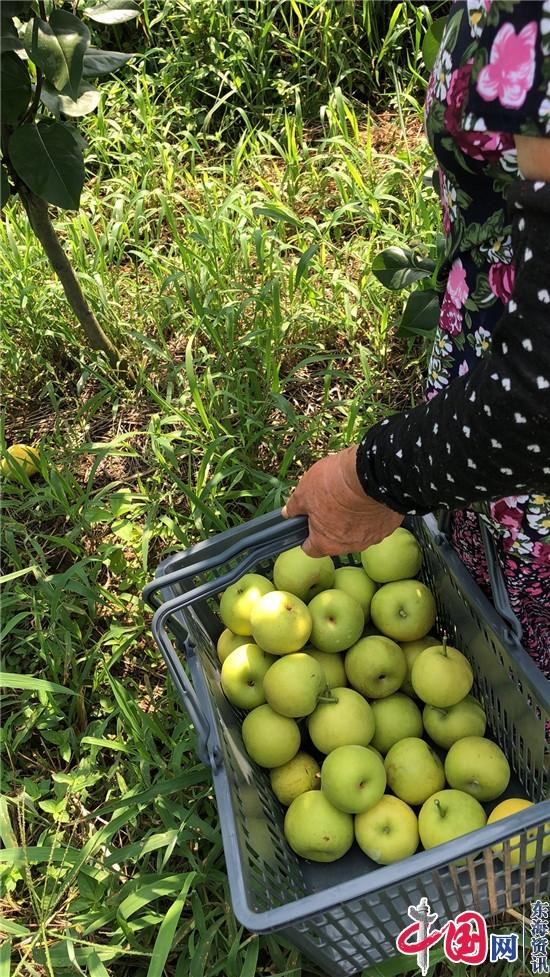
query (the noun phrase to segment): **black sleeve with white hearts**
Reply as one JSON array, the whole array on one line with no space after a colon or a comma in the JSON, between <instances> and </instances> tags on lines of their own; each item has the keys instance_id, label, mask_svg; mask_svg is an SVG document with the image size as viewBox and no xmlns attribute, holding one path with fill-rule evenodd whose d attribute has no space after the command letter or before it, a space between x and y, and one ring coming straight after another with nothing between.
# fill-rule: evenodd
<instances>
[{"instance_id":1,"label":"black sleeve with white hearts","mask_svg":"<svg viewBox=\"0 0 550 977\"><path fill-rule=\"evenodd\" d=\"M391 417L369 429L360 442L357 457L357 473L367 494L398 512L424 514L439 508L465 508L474 503L534 492L550 495L550 183L517 180L506 194L513 221L513 239L516 267L514 293L493 334L491 351L465 376L456 378L430 402Z\"/></svg>"}]
</instances>

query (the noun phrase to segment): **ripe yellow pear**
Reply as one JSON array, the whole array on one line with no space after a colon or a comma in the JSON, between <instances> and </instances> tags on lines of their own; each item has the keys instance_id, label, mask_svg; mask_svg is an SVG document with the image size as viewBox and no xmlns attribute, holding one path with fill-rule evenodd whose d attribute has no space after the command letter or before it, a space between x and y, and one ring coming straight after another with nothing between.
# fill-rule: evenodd
<instances>
[{"instance_id":1,"label":"ripe yellow pear","mask_svg":"<svg viewBox=\"0 0 550 977\"><path fill-rule=\"evenodd\" d=\"M326 682L329 688L339 687L343 687L347 685L347 678L342 655L337 653L332 653L322 652L310 645L306 645L303 651L315 659L322 667Z\"/></svg>"},{"instance_id":2,"label":"ripe yellow pear","mask_svg":"<svg viewBox=\"0 0 550 977\"><path fill-rule=\"evenodd\" d=\"M497 821L511 816L533 806L533 802L523 798L509 798L496 805L487 819L487 824L491 824ZM533 863L536 859L537 845L536 839L538 828L527 830L527 837L529 841L526 846L525 857L527 864ZM509 855L511 865L515 867L519 865L521 856L520 843L520 834L510 837L507 843L510 847ZM550 854L550 834L547 834L542 843L542 856ZM492 850L504 860L504 843L494 844ZM546 824L545 830L550 831L550 825Z\"/></svg>"},{"instance_id":3,"label":"ripe yellow pear","mask_svg":"<svg viewBox=\"0 0 550 977\"><path fill-rule=\"evenodd\" d=\"M424 637L414 641L400 642L400 645L405 655L407 666L407 674L405 679L401 686L400 691L409 696L416 696L411 681L411 674L414 663L421 652L427 648L441 644L440 639L429 634Z\"/></svg>"},{"instance_id":4,"label":"ripe yellow pear","mask_svg":"<svg viewBox=\"0 0 550 977\"><path fill-rule=\"evenodd\" d=\"M293 759L282 765L271 770L270 775L271 786L280 803L288 807L296 797L307 791L320 789L321 784L319 763L310 755L300 750Z\"/></svg>"},{"instance_id":5,"label":"ripe yellow pear","mask_svg":"<svg viewBox=\"0 0 550 977\"><path fill-rule=\"evenodd\" d=\"M9 457L2 459L1 464L1 470L3 477L16 481L20 479L20 475L15 464L10 463L10 459L14 459L17 464L22 467L24 471L29 478L38 472L39 453L37 448L28 445L17 443L8 447L6 453Z\"/></svg>"}]
</instances>

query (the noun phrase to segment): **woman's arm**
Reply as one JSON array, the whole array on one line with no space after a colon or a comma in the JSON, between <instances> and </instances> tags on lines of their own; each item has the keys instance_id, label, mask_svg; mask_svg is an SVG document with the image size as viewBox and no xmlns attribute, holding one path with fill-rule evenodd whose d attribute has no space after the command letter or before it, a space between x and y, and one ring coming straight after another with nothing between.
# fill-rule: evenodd
<instances>
[{"instance_id":1,"label":"woman's arm","mask_svg":"<svg viewBox=\"0 0 550 977\"><path fill-rule=\"evenodd\" d=\"M312 528L307 550L311 555L334 554L359 549L358 539L363 531L367 546L375 533L382 539L398 513L426 513L438 508L464 508L473 503L536 491L550 495L550 182L517 180L508 196L513 222L517 271L514 294L494 334L491 352L468 375L456 379L430 403L393 416L368 430L356 451L349 449L318 463L306 474L286 506L286 515L308 514ZM550 141L520 137L521 166L540 177L546 173ZM353 506L354 545L346 545L342 538L341 487L342 479L356 491L360 484L364 493L364 508ZM322 505L317 497L316 485L321 476L324 483ZM356 461L355 483L351 464ZM381 507L372 511L373 500Z\"/></svg>"}]
</instances>

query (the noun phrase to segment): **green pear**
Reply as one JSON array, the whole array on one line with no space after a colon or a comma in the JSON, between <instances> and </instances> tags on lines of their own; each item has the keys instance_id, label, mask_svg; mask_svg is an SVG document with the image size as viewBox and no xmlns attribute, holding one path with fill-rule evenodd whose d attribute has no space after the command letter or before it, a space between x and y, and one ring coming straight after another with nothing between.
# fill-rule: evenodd
<instances>
[{"instance_id":1,"label":"green pear","mask_svg":"<svg viewBox=\"0 0 550 977\"><path fill-rule=\"evenodd\" d=\"M399 527L378 543L373 544L362 551L361 558L365 571L372 580L378 583L386 583L404 579L416 577L421 567L422 561L422 550L414 535L404 527Z\"/></svg>"},{"instance_id":2,"label":"green pear","mask_svg":"<svg viewBox=\"0 0 550 977\"><path fill-rule=\"evenodd\" d=\"M371 621L383 634L396 641L413 641L425 636L435 623L436 609L434 597L428 588L418 580L406 579L383 584L374 595L371 604Z\"/></svg>"},{"instance_id":3,"label":"green pear","mask_svg":"<svg viewBox=\"0 0 550 977\"><path fill-rule=\"evenodd\" d=\"M391 864L411 856L415 853L419 843L418 823L416 815L410 806L398 797L386 794L376 804L365 812L357 815L354 820L355 837L359 846L366 855L374 861L383 865Z\"/></svg>"},{"instance_id":4,"label":"green pear","mask_svg":"<svg viewBox=\"0 0 550 977\"><path fill-rule=\"evenodd\" d=\"M264 575L250 573L245 575L225 590L221 597L219 611L224 625L236 634L250 636L252 632L250 621L251 612L258 598L274 590L274 586Z\"/></svg>"},{"instance_id":5,"label":"green pear","mask_svg":"<svg viewBox=\"0 0 550 977\"><path fill-rule=\"evenodd\" d=\"M352 816L336 809L322 791L313 790L301 794L293 800L288 809L284 821L284 834L290 846L297 855L306 859L317 862L332 862L342 857L353 844L354 836Z\"/></svg>"},{"instance_id":6,"label":"green pear","mask_svg":"<svg viewBox=\"0 0 550 977\"><path fill-rule=\"evenodd\" d=\"M364 614L360 605L353 597L341 590L331 589L320 593L309 602L308 607L312 619L311 642L316 648L327 653L336 653L347 649L357 641L362 633L364 625Z\"/></svg>"},{"instance_id":7,"label":"green pear","mask_svg":"<svg viewBox=\"0 0 550 977\"><path fill-rule=\"evenodd\" d=\"M321 788L331 803L340 810L353 814L366 811L379 801L383 794L386 786L386 774L383 761L373 751L366 747L351 744L336 748L325 757L321 769Z\"/></svg>"},{"instance_id":8,"label":"green pear","mask_svg":"<svg viewBox=\"0 0 550 977\"><path fill-rule=\"evenodd\" d=\"M280 803L288 807L296 797L307 791L320 789L320 767L317 761L307 753L300 751L288 762L278 767L271 769L270 774L271 787Z\"/></svg>"},{"instance_id":9,"label":"green pear","mask_svg":"<svg viewBox=\"0 0 550 977\"><path fill-rule=\"evenodd\" d=\"M276 589L289 592L294 594L307 604L311 598L320 592L333 586L335 570L331 557L312 558L305 553L301 546L297 546L278 555L275 561L273 569L273 578Z\"/></svg>"},{"instance_id":10,"label":"green pear","mask_svg":"<svg viewBox=\"0 0 550 977\"><path fill-rule=\"evenodd\" d=\"M445 638L442 644L428 648L422 651L414 663L411 674L411 682L417 696L424 702L437 707L444 708L454 705L464 699L469 693L473 683L473 671L467 659L460 651L447 645Z\"/></svg>"},{"instance_id":11,"label":"green pear","mask_svg":"<svg viewBox=\"0 0 550 977\"><path fill-rule=\"evenodd\" d=\"M371 707L359 693L351 689L341 687L330 690L338 702L320 702L307 721L310 738L317 749L326 755L339 746L353 744L368 746L374 733L374 717Z\"/></svg>"},{"instance_id":12,"label":"green pear","mask_svg":"<svg viewBox=\"0 0 550 977\"><path fill-rule=\"evenodd\" d=\"M236 707L249 710L255 708L266 701L263 685L263 680L275 659L253 643L248 643L236 648L225 660L221 669L221 684L224 692L229 701Z\"/></svg>"},{"instance_id":13,"label":"green pear","mask_svg":"<svg viewBox=\"0 0 550 977\"><path fill-rule=\"evenodd\" d=\"M347 684L347 677L345 671L343 657L337 653L328 653L320 651L311 645L307 645L303 650L320 664L324 672L326 683L329 688L342 687Z\"/></svg>"},{"instance_id":14,"label":"green pear","mask_svg":"<svg viewBox=\"0 0 550 977\"><path fill-rule=\"evenodd\" d=\"M343 566L337 568L335 572L333 587L343 591L356 600L362 608L365 617L365 621L368 621L370 613L370 606L373 596L376 591L377 587L376 583L369 578L363 568L355 566Z\"/></svg>"},{"instance_id":15,"label":"green pear","mask_svg":"<svg viewBox=\"0 0 550 977\"><path fill-rule=\"evenodd\" d=\"M242 735L245 748L250 758L263 767L269 768L278 767L286 763L294 757L299 750L301 739L299 727L295 720L278 714L266 703L257 707L247 714L242 725Z\"/></svg>"},{"instance_id":16,"label":"green pear","mask_svg":"<svg viewBox=\"0 0 550 977\"><path fill-rule=\"evenodd\" d=\"M511 773L507 758L499 746L489 739L479 736L467 736L454 743L450 748L445 759L445 774L450 787L463 791L482 802L494 800L502 794L508 785Z\"/></svg>"},{"instance_id":17,"label":"green pear","mask_svg":"<svg viewBox=\"0 0 550 977\"><path fill-rule=\"evenodd\" d=\"M410 805L421 805L426 799L445 785L445 774L443 764L437 755L425 741L417 737L407 737L394 744L386 754L385 763L388 787L400 798Z\"/></svg>"},{"instance_id":18,"label":"green pear","mask_svg":"<svg viewBox=\"0 0 550 977\"><path fill-rule=\"evenodd\" d=\"M217 654L221 665L232 651L244 644L248 643L248 636L238 635L234 634L229 628L225 628L222 632L217 642Z\"/></svg>"},{"instance_id":19,"label":"green pear","mask_svg":"<svg viewBox=\"0 0 550 977\"><path fill-rule=\"evenodd\" d=\"M272 591L257 599L251 612L250 622L255 643L271 654L280 655L292 653L300 650L309 639L312 627L312 617L307 607L296 595L283 591Z\"/></svg>"},{"instance_id":20,"label":"green pear","mask_svg":"<svg viewBox=\"0 0 550 977\"><path fill-rule=\"evenodd\" d=\"M345 655L344 664L349 683L355 689L368 698L382 698L395 693L402 683L406 673L406 663L404 654L397 643L384 636L371 635L358 641Z\"/></svg>"},{"instance_id":21,"label":"green pear","mask_svg":"<svg viewBox=\"0 0 550 977\"><path fill-rule=\"evenodd\" d=\"M473 696L469 695L462 700L446 709L426 704L423 710L423 723L427 734L437 745L447 750L457 741L468 736L484 736L486 725L486 717L483 707Z\"/></svg>"},{"instance_id":22,"label":"green pear","mask_svg":"<svg viewBox=\"0 0 550 977\"><path fill-rule=\"evenodd\" d=\"M401 693L396 693L384 698L374 700L371 704L375 719L375 732L371 744L383 754L387 753L394 744L400 740L410 737L421 737L423 732L422 716L418 707L414 701Z\"/></svg>"},{"instance_id":23,"label":"green pear","mask_svg":"<svg viewBox=\"0 0 550 977\"><path fill-rule=\"evenodd\" d=\"M481 828L486 824L486 814L480 803L468 794L460 790L452 789L445 789L437 792L425 800L419 814L418 820L420 839L425 849L429 849Z\"/></svg>"},{"instance_id":24,"label":"green pear","mask_svg":"<svg viewBox=\"0 0 550 977\"><path fill-rule=\"evenodd\" d=\"M407 674L405 680L401 686L400 691L409 696L416 696L410 678L414 663L422 651L429 647L441 644L440 640L432 635L426 635L425 637L409 642L400 642L400 645L405 655L407 666Z\"/></svg>"},{"instance_id":25,"label":"green pear","mask_svg":"<svg viewBox=\"0 0 550 977\"><path fill-rule=\"evenodd\" d=\"M293 654L286 655L275 660L263 677L263 691L268 704L280 715L296 718L307 716L316 708L319 698L327 688L324 673L321 665L307 654L298 652Z\"/></svg>"}]
</instances>

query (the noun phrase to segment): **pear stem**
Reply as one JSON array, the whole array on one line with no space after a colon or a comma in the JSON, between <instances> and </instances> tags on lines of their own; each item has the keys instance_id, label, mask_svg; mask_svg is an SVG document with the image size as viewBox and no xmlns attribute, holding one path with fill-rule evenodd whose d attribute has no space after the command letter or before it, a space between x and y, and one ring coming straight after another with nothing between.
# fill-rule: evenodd
<instances>
[{"instance_id":1,"label":"pear stem","mask_svg":"<svg viewBox=\"0 0 550 977\"><path fill-rule=\"evenodd\" d=\"M446 632L443 636L442 640L443 654L446 657L448 657L447 649L448 639Z\"/></svg>"},{"instance_id":2,"label":"pear stem","mask_svg":"<svg viewBox=\"0 0 550 977\"><path fill-rule=\"evenodd\" d=\"M327 686L327 688L322 694L318 696L318 702L323 702L338 703L339 701L338 697L333 694L331 690Z\"/></svg>"},{"instance_id":3,"label":"pear stem","mask_svg":"<svg viewBox=\"0 0 550 977\"><path fill-rule=\"evenodd\" d=\"M440 800L437 797L434 801L434 805L435 804L439 814L441 817L445 817L446 813L446 811L441 804Z\"/></svg>"}]
</instances>

